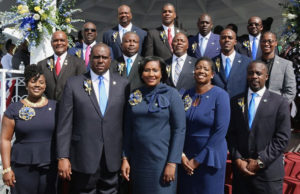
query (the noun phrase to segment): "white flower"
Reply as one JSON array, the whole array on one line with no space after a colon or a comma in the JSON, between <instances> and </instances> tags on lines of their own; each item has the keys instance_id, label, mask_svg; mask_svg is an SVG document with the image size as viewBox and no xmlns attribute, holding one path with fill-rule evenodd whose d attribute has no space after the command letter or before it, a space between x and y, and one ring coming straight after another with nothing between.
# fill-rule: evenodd
<instances>
[{"instance_id":1,"label":"white flower","mask_svg":"<svg viewBox=\"0 0 300 194\"><path fill-rule=\"evenodd\" d=\"M44 10L42 9L37 12L41 15L44 13Z\"/></svg>"},{"instance_id":2,"label":"white flower","mask_svg":"<svg viewBox=\"0 0 300 194\"><path fill-rule=\"evenodd\" d=\"M288 12L287 18L291 20L297 18L297 15L289 13Z\"/></svg>"},{"instance_id":3,"label":"white flower","mask_svg":"<svg viewBox=\"0 0 300 194\"><path fill-rule=\"evenodd\" d=\"M34 14L33 17L33 19L37 21L38 20L40 20L40 15L38 14Z\"/></svg>"},{"instance_id":4,"label":"white flower","mask_svg":"<svg viewBox=\"0 0 300 194\"><path fill-rule=\"evenodd\" d=\"M43 27L41 23L42 22L39 22L37 28L39 32L42 32L43 31Z\"/></svg>"},{"instance_id":5,"label":"white flower","mask_svg":"<svg viewBox=\"0 0 300 194\"><path fill-rule=\"evenodd\" d=\"M67 32L68 34L71 33L71 29L69 28L67 28Z\"/></svg>"}]
</instances>

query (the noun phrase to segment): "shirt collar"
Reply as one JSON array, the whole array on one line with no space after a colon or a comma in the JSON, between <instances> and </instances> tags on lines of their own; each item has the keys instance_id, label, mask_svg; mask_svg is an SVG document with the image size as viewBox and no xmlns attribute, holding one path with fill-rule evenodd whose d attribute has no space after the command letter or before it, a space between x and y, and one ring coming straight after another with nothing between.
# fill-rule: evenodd
<instances>
[{"instance_id":1,"label":"shirt collar","mask_svg":"<svg viewBox=\"0 0 300 194\"><path fill-rule=\"evenodd\" d=\"M86 50L88 46L88 45L83 42L83 50ZM91 45L90 43L91 49L96 43L96 41L94 41Z\"/></svg>"},{"instance_id":2,"label":"shirt collar","mask_svg":"<svg viewBox=\"0 0 300 194\"><path fill-rule=\"evenodd\" d=\"M67 52L66 52L60 56L60 63L62 67L63 62L64 62L67 55ZM54 60L56 63L58 56L58 55L54 54Z\"/></svg>"},{"instance_id":3,"label":"shirt collar","mask_svg":"<svg viewBox=\"0 0 300 194\"><path fill-rule=\"evenodd\" d=\"M199 41L201 37L202 38L203 38L207 40L209 39L211 35L211 30L204 38L199 32Z\"/></svg>"},{"instance_id":4,"label":"shirt collar","mask_svg":"<svg viewBox=\"0 0 300 194\"><path fill-rule=\"evenodd\" d=\"M171 31L174 31L174 25L168 27L162 24L164 31L168 31L168 28L171 28Z\"/></svg>"},{"instance_id":5,"label":"shirt collar","mask_svg":"<svg viewBox=\"0 0 300 194\"><path fill-rule=\"evenodd\" d=\"M266 88L265 85L263 88L256 92L255 93L257 93L259 97L262 97L265 92ZM254 93L251 89L249 86L248 92L248 96L249 96L253 95L251 94Z\"/></svg>"},{"instance_id":6,"label":"shirt collar","mask_svg":"<svg viewBox=\"0 0 300 194\"><path fill-rule=\"evenodd\" d=\"M128 58L132 59L132 64L133 64L137 56L137 52L136 54L130 57L126 56L123 54L124 59L126 64L127 64L127 60Z\"/></svg>"},{"instance_id":7,"label":"shirt collar","mask_svg":"<svg viewBox=\"0 0 300 194\"><path fill-rule=\"evenodd\" d=\"M223 58L224 62L227 57L230 59L231 65L233 63L236 53L234 49L234 52L228 56L227 56L222 53L221 54L222 60Z\"/></svg>"},{"instance_id":8,"label":"shirt collar","mask_svg":"<svg viewBox=\"0 0 300 194\"><path fill-rule=\"evenodd\" d=\"M187 56L187 53L186 53L180 57L176 56L174 53L173 56L172 60L173 62L176 61L177 58L180 58L182 60L180 61L185 61Z\"/></svg>"},{"instance_id":9,"label":"shirt collar","mask_svg":"<svg viewBox=\"0 0 300 194\"><path fill-rule=\"evenodd\" d=\"M255 37L249 34L249 40L252 42L254 38ZM258 40L260 40L261 34L260 32L255 38Z\"/></svg>"},{"instance_id":10,"label":"shirt collar","mask_svg":"<svg viewBox=\"0 0 300 194\"><path fill-rule=\"evenodd\" d=\"M118 23L118 27L119 31L122 31L124 28L127 32L131 31L132 27L132 23L130 22L125 28L119 24Z\"/></svg>"},{"instance_id":11,"label":"shirt collar","mask_svg":"<svg viewBox=\"0 0 300 194\"><path fill-rule=\"evenodd\" d=\"M90 69L91 80L96 81L94 80L98 80L99 74L98 76L95 72L94 73L92 69ZM104 79L104 80L108 81L109 79L109 70L108 70L102 75Z\"/></svg>"}]
</instances>

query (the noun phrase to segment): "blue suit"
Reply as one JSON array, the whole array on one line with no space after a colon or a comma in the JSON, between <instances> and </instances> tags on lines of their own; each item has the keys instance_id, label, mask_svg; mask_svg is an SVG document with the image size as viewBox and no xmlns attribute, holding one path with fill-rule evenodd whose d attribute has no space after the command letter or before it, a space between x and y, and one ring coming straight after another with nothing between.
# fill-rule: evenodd
<instances>
[{"instance_id":1,"label":"blue suit","mask_svg":"<svg viewBox=\"0 0 300 194\"><path fill-rule=\"evenodd\" d=\"M205 56L211 58L211 59L215 57L220 54L221 48L220 49L219 39L220 39L219 35L211 33L210 37L208 41L207 46L206 48L203 56ZM189 37L189 42L188 55L193 57L198 58L202 57L199 46L199 34L198 34L194 36L190 38Z\"/></svg>"},{"instance_id":2,"label":"blue suit","mask_svg":"<svg viewBox=\"0 0 300 194\"><path fill-rule=\"evenodd\" d=\"M121 48L121 40L120 38L118 26L115 26L115 27L103 33L103 42L112 48L112 52L113 52L115 59L117 59L123 56ZM136 33L139 37L140 38L139 45L139 54L140 56L142 52L143 44L144 40L147 35L147 32L141 29L136 26L132 25L132 27L131 31ZM116 35L116 37L113 36Z\"/></svg>"},{"instance_id":3,"label":"blue suit","mask_svg":"<svg viewBox=\"0 0 300 194\"><path fill-rule=\"evenodd\" d=\"M215 68L216 72L212 81L214 85L221 87L229 93L230 98L246 91L247 87L247 68L249 64L251 61L251 59L247 57L236 52L236 54L234 60L232 64L231 70L229 75L228 80L226 79L224 67L223 67L221 55L217 56L213 60L215 63ZM218 65L218 62L215 61L220 61Z\"/></svg>"}]
</instances>

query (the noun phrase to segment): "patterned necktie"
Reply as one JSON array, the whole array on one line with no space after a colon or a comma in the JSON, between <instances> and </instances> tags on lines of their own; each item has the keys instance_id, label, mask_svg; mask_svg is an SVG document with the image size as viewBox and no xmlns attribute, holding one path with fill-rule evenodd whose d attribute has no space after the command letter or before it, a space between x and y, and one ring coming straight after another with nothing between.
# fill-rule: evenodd
<instances>
[{"instance_id":1,"label":"patterned necktie","mask_svg":"<svg viewBox=\"0 0 300 194\"><path fill-rule=\"evenodd\" d=\"M107 97L105 88L104 79L103 81L103 76L100 76L98 77L99 81L98 89L99 91L99 103L101 112L104 117L104 114L106 109L107 101Z\"/></svg>"},{"instance_id":2,"label":"patterned necktie","mask_svg":"<svg viewBox=\"0 0 300 194\"><path fill-rule=\"evenodd\" d=\"M172 51L172 39L171 28L168 28L168 41L171 49Z\"/></svg>"},{"instance_id":3,"label":"patterned necktie","mask_svg":"<svg viewBox=\"0 0 300 194\"><path fill-rule=\"evenodd\" d=\"M126 71L128 77L131 69L132 58L131 60L131 58L127 58L127 64Z\"/></svg>"},{"instance_id":4,"label":"patterned necktie","mask_svg":"<svg viewBox=\"0 0 300 194\"><path fill-rule=\"evenodd\" d=\"M252 93L252 97L250 103L249 102L248 116L249 126L249 130L251 130L252 123L254 119L255 113L255 97L259 96L258 95L257 93Z\"/></svg>"},{"instance_id":5,"label":"patterned necktie","mask_svg":"<svg viewBox=\"0 0 300 194\"><path fill-rule=\"evenodd\" d=\"M255 60L256 58L257 50L256 41L256 37L254 37L253 40L251 54L252 52L252 59Z\"/></svg>"},{"instance_id":6,"label":"patterned necktie","mask_svg":"<svg viewBox=\"0 0 300 194\"><path fill-rule=\"evenodd\" d=\"M55 67L56 75L58 76L61 70L60 57L58 57L56 63Z\"/></svg>"},{"instance_id":7,"label":"patterned necktie","mask_svg":"<svg viewBox=\"0 0 300 194\"><path fill-rule=\"evenodd\" d=\"M89 45L86 50L85 55L85 63L87 67L89 63L90 52L91 46Z\"/></svg>"},{"instance_id":8,"label":"patterned necktie","mask_svg":"<svg viewBox=\"0 0 300 194\"><path fill-rule=\"evenodd\" d=\"M180 72L180 64L181 58L177 58L176 60L177 62L175 66L174 80L173 81L175 86L176 86L180 75L181 70Z\"/></svg>"},{"instance_id":9,"label":"patterned necktie","mask_svg":"<svg viewBox=\"0 0 300 194\"><path fill-rule=\"evenodd\" d=\"M199 45L200 49L200 53L203 58L204 55L204 51L205 53L204 46L204 39L202 36L200 39L200 44Z\"/></svg>"},{"instance_id":10,"label":"patterned necktie","mask_svg":"<svg viewBox=\"0 0 300 194\"><path fill-rule=\"evenodd\" d=\"M226 79L228 80L228 78L230 74L231 66L229 57L226 57L226 61L225 70Z\"/></svg>"}]
</instances>

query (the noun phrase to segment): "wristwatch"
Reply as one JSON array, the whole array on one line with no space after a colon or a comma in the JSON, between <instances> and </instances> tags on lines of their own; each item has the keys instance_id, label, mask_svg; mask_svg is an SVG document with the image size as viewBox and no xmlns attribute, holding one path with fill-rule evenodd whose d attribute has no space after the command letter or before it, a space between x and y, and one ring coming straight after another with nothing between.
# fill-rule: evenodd
<instances>
[{"instance_id":1,"label":"wristwatch","mask_svg":"<svg viewBox=\"0 0 300 194\"><path fill-rule=\"evenodd\" d=\"M264 163L260 160L262 159L257 158L259 159L256 160L258 165L260 169L264 168Z\"/></svg>"}]
</instances>

